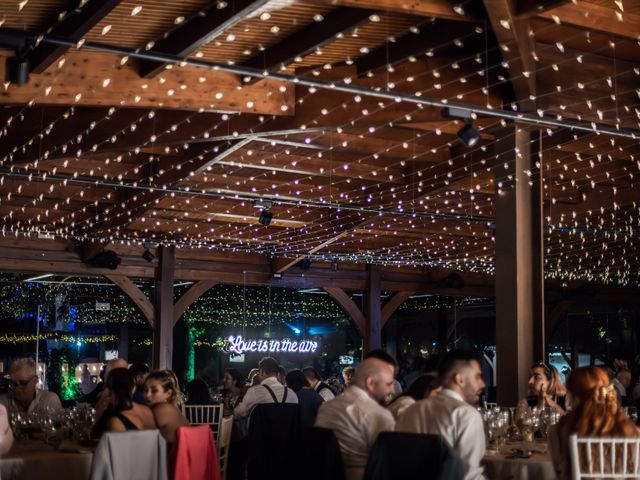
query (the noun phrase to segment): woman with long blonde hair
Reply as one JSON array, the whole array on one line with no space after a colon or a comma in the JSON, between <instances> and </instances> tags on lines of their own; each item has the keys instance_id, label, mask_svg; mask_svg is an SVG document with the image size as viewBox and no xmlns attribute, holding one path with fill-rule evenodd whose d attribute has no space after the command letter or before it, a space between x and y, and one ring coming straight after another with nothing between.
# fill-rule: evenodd
<instances>
[{"instance_id":1,"label":"woman with long blonde hair","mask_svg":"<svg viewBox=\"0 0 640 480\"><path fill-rule=\"evenodd\" d=\"M170 370L158 370L150 373L146 378L144 387L145 397L148 406L151 407L157 425L167 444L169 450L174 440L176 430L179 426L190 425L178 408L182 401L182 396L177 378L174 372Z\"/></svg>"},{"instance_id":2,"label":"woman with long blonde hair","mask_svg":"<svg viewBox=\"0 0 640 480\"><path fill-rule=\"evenodd\" d=\"M571 409L549 432L549 448L554 468L560 480L567 480L571 478L571 474L569 446L569 438L573 433L582 436L592 436L633 437L640 436L640 432L632 421L627 417L617 401L616 392L606 372L602 369L595 366L575 368L571 373L566 385L568 393L568 398Z\"/></svg>"}]
</instances>

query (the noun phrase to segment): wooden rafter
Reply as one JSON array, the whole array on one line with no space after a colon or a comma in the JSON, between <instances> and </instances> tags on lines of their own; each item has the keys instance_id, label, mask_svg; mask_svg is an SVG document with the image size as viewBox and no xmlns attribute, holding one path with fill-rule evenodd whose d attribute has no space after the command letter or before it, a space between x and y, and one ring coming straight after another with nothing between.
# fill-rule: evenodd
<instances>
[{"instance_id":1,"label":"wooden rafter","mask_svg":"<svg viewBox=\"0 0 640 480\"><path fill-rule=\"evenodd\" d=\"M285 67L294 61L298 57L302 58L319 48L335 40L336 35L352 30L367 21L372 14L377 12L373 10L349 7L339 7L327 14L322 22L316 22L304 27L278 43L258 53L241 64L245 66L266 71Z\"/></svg>"},{"instance_id":2,"label":"wooden rafter","mask_svg":"<svg viewBox=\"0 0 640 480\"><path fill-rule=\"evenodd\" d=\"M385 66L395 64L412 56L419 56L430 49L434 49L434 55L449 55L452 50L452 42L447 39L461 38L465 47L461 48L453 47L460 53L460 57L467 57L472 53L484 51L484 43L480 44L479 40L474 40L473 37L484 38L475 33L473 24L463 23L439 19L422 24L419 28L419 33L408 33L392 42L388 42L355 60L355 64L359 75L372 71L378 70ZM448 40L443 41L444 37Z\"/></svg>"},{"instance_id":3,"label":"wooden rafter","mask_svg":"<svg viewBox=\"0 0 640 480\"><path fill-rule=\"evenodd\" d=\"M364 335L367 322L365 316L355 303L343 289L332 287L325 287L324 290L336 301L352 320L356 328L361 335Z\"/></svg>"},{"instance_id":4,"label":"wooden rafter","mask_svg":"<svg viewBox=\"0 0 640 480\"><path fill-rule=\"evenodd\" d=\"M215 2L207 9L198 13L174 30L169 34L156 42L153 51L185 57L202 46L210 42L245 19L252 13L264 6L270 0L235 0L229 3L223 8L219 8L219 3ZM164 70L165 64L142 60L139 64L139 73L141 77L151 78Z\"/></svg>"},{"instance_id":5,"label":"wooden rafter","mask_svg":"<svg viewBox=\"0 0 640 480\"><path fill-rule=\"evenodd\" d=\"M516 15L519 17L528 17L542 14L547 11L571 2L571 0L520 0L517 5Z\"/></svg>"},{"instance_id":6,"label":"wooden rafter","mask_svg":"<svg viewBox=\"0 0 640 480\"><path fill-rule=\"evenodd\" d=\"M534 99L536 92L536 68L534 60L534 40L529 34L528 19L516 17L515 0L484 0L484 4L497 40L501 47L503 58L509 63L510 81L516 94L521 110L532 111L536 105Z\"/></svg>"},{"instance_id":7,"label":"wooden rafter","mask_svg":"<svg viewBox=\"0 0 640 480\"><path fill-rule=\"evenodd\" d=\"M192 304L205 293L217 285L217 282L209 280L201 280L190 287L180 298L174 305L174 311L173 324L175 325L190 306Z\"/></svg>"},{"instance_id":8,"label":"wooden rafter","mask_svg":"<svg viewBox=\"0 0 640 480\"><path fill-rule=\"evenodd\" d=\"M410 297L416 293L412 291L401 291L396 293L387 301L382 309L381 318L381 328L384 328L385 324L401 304Z\"/></svg>"},{"instance_id":9,"label":"wooden rafter","mask_svg":"<svg viewBox=\"0 0 640 480\"><path fill-rule=\"evenodd\" d=\"M155 328L155 309L152 302L147 297L142 290L135 285L131 279L126 276L118 274L104 274L104 276L118 286L135 304L141 311L152 328Z\"/></svg>"},{"instance_id":10,"label":"wooden rafter","mask_svg":"<svg viewBox=\"0 0 640 480\"><path fill-rule=\"evenodd\" d=\"M445 18L460 21L478 21L477 17L467 11L462 15L454 10L454 3L449 0L315 0L316 2L321 3L356 7L360 8L377 9L422 16L429 17Z\"/></svg>"},{"instance_id":11,"label":"wooden rafter","mask_svg":"<svg viewBox=\"0 0 640 480\"><path fill-rule=\"evenodd\" d=\"M40 105L114 106L123 107L141 107L175 109L197 111L226 110L277 115L283 115L282 104L293 107L292 98L277 88L281 83L269 80L237 90L241 83L235 75L212 71L206 72L195 69L174 69L163 74L164 82L152 82L140 78L130 64L120 65L120 58L108 54L78 51L69 51L65 56L66 60L63 69L53 71L49 69L40 75L33 75L29 84L19 86L13 84L0 92L0 104L30 103L36 97ZM5 71L4 57L0 53L0 76L4 79ZM215 97L216 92L221 94L220 98Z\"/></svg>"},{"instance_id":12,"label":"wooden rafter","mask_svg":"<svg viewBox=\"0 0 640 480\"><path fill-rule=\"evenodd\" d=\"M567 2L553 9L545 11L539 15L545 18L552 19L556 17L563 23L585 28L591 30L609 33L619 36L637 40L640 32L640 14L628 12L619 11L613 1L610 6L599 5L594 3L581 1L577 5L571 2Z\"/></svg>"},{"instance_id":13,"label":"wooden rafter","mask_svg":"<svg viewBox=\"0 0 640 480\"><path fill-rule=\"evenodd\" d=\"M42 30L48 34L62 37L68 40L77 42L114 9L120 4L123 0L90 0L79 2L74 8L66 12L61 20ZM38 74L43 72L67 51L69 47L40 43L28 56L30 72Z\"/></svg>"}]
</instances>

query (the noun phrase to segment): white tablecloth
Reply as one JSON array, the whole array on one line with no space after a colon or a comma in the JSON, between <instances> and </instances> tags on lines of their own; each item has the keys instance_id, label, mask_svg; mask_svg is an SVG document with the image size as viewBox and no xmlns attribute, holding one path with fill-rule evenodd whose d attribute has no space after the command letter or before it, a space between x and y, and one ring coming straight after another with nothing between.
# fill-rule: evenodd
<instances>
[{"instance_id":1,"label":"white tablecloth","mask_svg":"<svg viewBox=\"0 0 640 480\"><path fill-rule=\"evenodd\" d=\"M72 480L88 480L90 475L93 453L90 451L68 444L69 450L84 450L80 452L63 451L66 445L60 450L46 444L42 441L34 440L20 440L14 444L9 454L0 460L0 480L53 480L57 479Z\"/></svg>"},{"instance_id":2,"label":"white tablecloth","mask_svg":"<svg viewBox=\"0 0 640 480\"><path fill-rule=\"evenodd\" d=\"M503 453L500 453L488 451L483 460L486 478L490 480L555 480L556 476L550 459L547 453L539 453L546 452L546 444L537 442L532 444L519 443L515 444L510 444L502 448ZM529 458L507 458L514 448L530 450L536 452Z\"/></svg>"}]
</instances>

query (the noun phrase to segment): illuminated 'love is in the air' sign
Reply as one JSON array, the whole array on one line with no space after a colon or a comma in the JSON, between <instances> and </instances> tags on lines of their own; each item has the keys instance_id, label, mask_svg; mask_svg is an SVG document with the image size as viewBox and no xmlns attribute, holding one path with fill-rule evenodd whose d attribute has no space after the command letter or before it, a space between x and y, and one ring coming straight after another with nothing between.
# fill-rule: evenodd
<instances>
[{"instance_id":1,"label":"illuminated 'love is in the air' sign","mask_svg":"<svg viewBox=\"0 0 640 480\"><path fill-rule=\"evenodd\" d=\"M318 342L307 340L294 341L287 338L283 339L243 339L242 336L229 336L226 349L229 353L242 354L248 352L262 352L285 353L312 353L316 351L318 347Z\"/></svg>"}]
</instances>

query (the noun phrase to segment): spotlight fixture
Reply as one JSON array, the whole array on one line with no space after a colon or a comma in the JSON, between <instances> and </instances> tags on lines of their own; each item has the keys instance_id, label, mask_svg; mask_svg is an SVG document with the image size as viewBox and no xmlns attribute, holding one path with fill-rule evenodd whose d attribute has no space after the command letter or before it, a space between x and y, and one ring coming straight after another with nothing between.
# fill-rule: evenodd
<instances>
[{"instance_id":1,"label":"spotlight fixture","mask_svg":"<svg viewBox=\"0 0 640 480\"><path fill-rule=\"evenodd\" d=\"M481 137L478 131L474 128L473 123L469 121L457 132L458 139L459 138L467 148L472 148L477 144Z\"/></svg>"},{"instance_id":2,"label":"spotlight fixture","mask_svg":"<svg viewBox=\"0 0 640 480\"><path fill-rule=\"evenodd\" d=\"M473 114L471 110L454 107L447 107L442 110L442 117L451 119L462 120L466 123L457 133L458 138L460 139L467 148L471 148L477 144L481 137L478 131L473 127Z\"/></svg>"},{"instance_id":3,"label":"spotlight fixture","mask_svg":"<svg viewBox=\"0 0 640 480\"><path fill-rule=\"evenodd\" d=\"M154 260L155 256L147 249L146 248L142 255L142 259L143 257L147 262L151 262Z\"/></svg>"},{"instance_id":4,"label":"spotlight fixture","mask_svg":"<svg viewBox=\"0 0 640 480\"><path fill-rule=\"evenodd\" d=\"M310 257L306 257L300 262L300 266L303 270L307 270L311 267L312 261Z\"/></svg>"},{"instance_id":5,"label":"spotlight fixture","mask_svg":"<svg viewBox=\"0 0 640 480\"><path fill-rule=\"evenodd\" d=\"M99 253L94 257L89 262L92 267L101 268L105 268L115 270L121 262L121 258L113 251L108 251L106 250Z\"/></svg>"},{"instance_id":6,"label":"spotlight fixture","mask_svg":"<svg viewBox=\"0 0 640 480\"><path fill-rule=\"evenodd\" d=\"M269 226L271 222L273 217L273 213L269 210L268 209L264 209L260 211L259 219L259 223L265 226Z\"/></svg>"}]
</instances>

